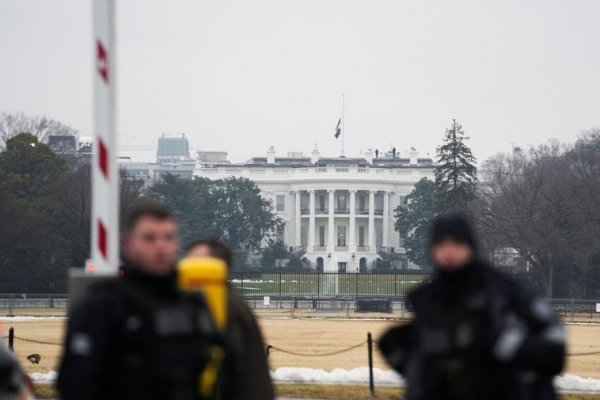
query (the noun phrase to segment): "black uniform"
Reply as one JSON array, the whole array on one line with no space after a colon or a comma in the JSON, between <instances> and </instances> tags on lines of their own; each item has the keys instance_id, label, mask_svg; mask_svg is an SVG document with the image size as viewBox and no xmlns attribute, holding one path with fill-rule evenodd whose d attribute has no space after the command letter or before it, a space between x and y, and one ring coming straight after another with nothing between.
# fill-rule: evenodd
<instances>
[{"instance_id":1,"label":"black uniform","mask_svg":"<svg viewBox=\"0 0 600 400\"><path fill-rule=\"evenodd\" d=\"M217 341L213 322L201 296L185 294L177 289L174 274L167 277L156 277L145 274L134 268L127 268L123 278L91 288L89 294L72 311L69 321L64 354L58 378L57 387L63 400L137 399L144 400L192 400L201 399L199 392L199 378L210 356L210 347Z\"/></svg>"},{"instance_id":2,"label":"black uniform","mask_svg":"<svg viewBox=\"0 0 600 400\"><path fill-rule=\"evenodd\" d=\"M414 312L414 320L410 324L391 329L380 340L380 349L391 366L406 377L408 400L466 400L471 399L502 400L548 400L557 398L552 385L552 377L563 369L565 348L564 333L548 304L541 298L528 294L510 278L480 261L475 260L454 272L438 272L432 281L410 294L408 302ZM470 236L466 242L472 243Z\"/></svg>"},{"instance_id":3,"label":"black uniform","mask_svg":"<svg viewBox=\"0 0 600 400\"><path fill-rule=\"evenodd\" d=\"M227 338L229 342L230 357L223 370L223 379L221 387L221 399L226 400L271 400L275 398L274 390L270 375L268 361L266 356L265 347L261 332L255 317L239 294L232 289L228 291L228 303Z\"/></svg>"}]
</instances>

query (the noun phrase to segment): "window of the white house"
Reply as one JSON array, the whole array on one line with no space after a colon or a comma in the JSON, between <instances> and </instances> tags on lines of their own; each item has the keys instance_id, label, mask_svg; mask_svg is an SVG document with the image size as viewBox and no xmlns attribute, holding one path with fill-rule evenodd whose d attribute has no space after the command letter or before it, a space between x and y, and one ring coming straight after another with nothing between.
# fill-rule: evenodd
<instances>
[{"instance_id":1,"label":"window of the white house","mask_svg":"<svg viewBox=\"0 0 600 400\"><path fill-rule=\"evenodd\" d=\"M325 245L325 226L319 226L319 245L320 247L324 247Z\"/></svg>"},{"instance_id":2,"label":"window of the white house","mask_svg":"<svg viewBox=\"0 0 600 400\"><path fill-rule=\"evenodd\" d=\"M344 225L339 225L338 228L338 246L346 246L346 226Z\"/></svg>"},{"instance_id":3,"label":"window of the white house","mask_svg":"<svg viewBox=\"0 0 600 400\"><path fill-rule=\"evenodd\" d=\"M358 246L363 247L365 246L365 228L364 226L360 226L359 229L358 242L359 242Z\"/></svg>"},{"instance_id":4,"label":"window of the white house","mask_svg":"<svg viewBox=\"0 0 600 400\"><path fill-rule=\"evenodd\" d=\"M326 210L325 201L325 195L321 194L318 198L319 199L318 210L320 211L324 211Z\"/></svg>"},{"instance_id":5,"label":"window of the white house","mask_svg":"<svg viewBox=\"0 0 600 400\"><path fill-rule=\"evenodd\" d=\"M338 210L340 211L344 211L347 209L346 204L346 196L344 195L339 195L338 198Z\"/></svg>"},{"instance_id":6,"label":"window of the white house","mask_svg":"<svg viewBox=\"0 0 600 400\"><path fill-rule=\"evenodd\" d=\"M276 209L278 212L282 212L285 211L285 195L277 195L276 198Z\"/></svg>"}]
</instances>

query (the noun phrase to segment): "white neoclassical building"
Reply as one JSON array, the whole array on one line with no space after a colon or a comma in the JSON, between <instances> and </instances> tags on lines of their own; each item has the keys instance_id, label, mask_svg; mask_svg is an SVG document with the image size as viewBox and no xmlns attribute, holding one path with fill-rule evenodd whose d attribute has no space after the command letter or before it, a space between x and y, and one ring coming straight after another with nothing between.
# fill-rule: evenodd
<instances>
[{"instance_id":1,"label":"white neoclassical building","mask_svg":"<svg viewBox=\"0 0 600 400\"><path fill-rule=\"evenodd\" d=\"M371 267L377 258L399 260L404 252L399 235L394 228L394 210L404 202L405 197L413 188L416 182L425 177L432 179L434 167L430 158L419 158L417 152L412 148L405 157L394 152L376 156L369 150L360 157L322 157L315 148L310 157L297 153L289 153L287 157L277 157L274 149L270 147L266 157L255 157L245 163L235 164L203 161L202 157L210 157L210 152L201 153L193 174L215 180L232 176L248 178L256 183L264 196L272 201L276 213L286 224L279 237L298 254L306 258L317 270L352 272Z\"/></svg>"}]
</instances>

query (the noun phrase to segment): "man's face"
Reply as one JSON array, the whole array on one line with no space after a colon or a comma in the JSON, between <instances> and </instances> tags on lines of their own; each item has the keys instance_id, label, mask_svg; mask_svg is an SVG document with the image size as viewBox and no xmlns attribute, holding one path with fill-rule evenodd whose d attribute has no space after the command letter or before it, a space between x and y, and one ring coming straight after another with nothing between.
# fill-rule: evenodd
<instances>
[{"instance_id":1,"label":"man's face","mask_svg":"<svg viewBox=\"0 0 600 400\"><path fill-rule=\"evenodd\" d=\"M150 216L143 216L135 224L133 230L125 237L123 245L125 254L128 260L135 264L140 269L149 274L161 276L168 275L175 267L179 246L178 231L176 222L172 219L161 219Z\"/></svg>"},{"instance_id":2,"label":"man's face","mask_svg":"<svg viewBox=\"0 0 600 400\"><path fill-rule=\"evenodd\" d=\"M463 242L459 242L449 239L447 239L438 244L434 245L431 250L431 254L434 264L440 269L444 271L452 271L457 270L463 267L471 261L474 255L473 250L469 244Z\"/></svg>"},{"instance_id":3,"label":"man's face","mask_svg":"<svg viewBox=\"0 0 600 400\"><path fill-rule=\"evenodd\" d=\"M211 250L208 245L198 245L200 246L196 246L189 250L186 256L192 258L199 258L212 257Z\"/></svg>"}]
</instances>

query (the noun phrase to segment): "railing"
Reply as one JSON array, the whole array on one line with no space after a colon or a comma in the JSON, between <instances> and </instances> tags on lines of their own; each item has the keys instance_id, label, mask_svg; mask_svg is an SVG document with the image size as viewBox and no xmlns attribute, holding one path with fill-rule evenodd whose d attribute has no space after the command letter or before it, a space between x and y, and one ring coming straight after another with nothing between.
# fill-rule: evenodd
<instances>
[{"instance_id":1,"label":"railing","mask_svg":"<svg viewBox=\"0 0 600 400\"><path fill-rule=\"evenodd\" d=\"M335 211L336 214L349 214L349 209L345 208L336 208Z\"/></svg>"},{"instance_id":2,"label":"railing","mask_svg":"<svg viewBox=\"0 0 600 400\"><path fill-rule=\"evenodd\" d=\"M370 247L368 246L358 246L357 248L357 252L368 252L370 251Z\"/></svg>"}]
</instances>

